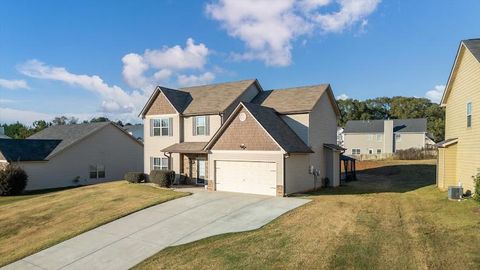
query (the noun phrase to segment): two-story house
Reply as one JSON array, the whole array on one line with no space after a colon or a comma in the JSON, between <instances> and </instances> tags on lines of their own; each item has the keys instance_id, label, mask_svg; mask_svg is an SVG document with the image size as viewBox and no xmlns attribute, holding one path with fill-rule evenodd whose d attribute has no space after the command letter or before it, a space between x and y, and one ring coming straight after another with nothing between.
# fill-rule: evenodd
<instances>
[{"instance_id":1,"label":"two-story house","mask_svg":"<svg viewBox=\"0 0 480 270\"><path fill-rule=\"evenodd\" d=\"M349 155L358 156L362 155L367 157L382 158L390 156L398 150L403 150L413 148L424 148L434 143L427 133L427 119L405 119L383 120L352 120L347 122L343 132L344 141L343 145L347 150Z\"/></svg>"},{"instance_id":2,"label":"two-story house","mask_svg":"<svg viewBox=\"0 0 480 270\"><path fill-rule=\"evenodd\" d=\"M476 117L480 112L480 39L473 39L461 41L440 105L446 108L445 123L445 141L438 143L439 148L437 170L437 186L441 189L446 189L450 186L456 186L460 183L466 190L474 191L474 186L473 177L480 173L480 155L478 154L480 150L480 118Z\"/></svg>"},{"instance_id":3,"label":"two-story house","mask_svg":"<svg viewBox=\"0 0 480 270\"><path fill-rule=\"evenodd\" d=\"M189 181L194 184L207 185L209 190L227 191L282 196L293 193L311 190L320 186L323 180L328 179L329 185L335 186L339 185L339 155L342 149L336 145L336 122L340 113L334 98L331 88L328 84L287 89L264 91L256 79L176 89L157 87L140 114L144 121L144 161L146 174L155 169L173 169L177 174L177 181Z\"/></svg>"}]
</instances>

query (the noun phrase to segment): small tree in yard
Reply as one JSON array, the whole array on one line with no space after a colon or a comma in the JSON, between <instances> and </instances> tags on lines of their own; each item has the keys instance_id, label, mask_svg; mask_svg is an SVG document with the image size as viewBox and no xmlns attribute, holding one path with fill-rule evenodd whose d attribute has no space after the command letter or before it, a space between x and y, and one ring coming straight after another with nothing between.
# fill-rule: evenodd
<instances>
[{"instance_id":1,"label":"small tree in yard","mask_svg":"<svg viewBox=\"0 0 480 270\"><path fill-rule=\"evenodd\" d=\"M473 196L473 197L475 200L480 202L480 174L478 174L472 178L474 178L474 186L475 190Z\"/></svg>"},{"instance_id":2,"label":"small tree in yard","mask_svg":"<svg viewBox=\"0 0 480 270\"><path fill-rule=\"evenodd\" d=\"M28 177L25 171L19 167L9 164L2 170L0 170L0 196L6 196L17 195L21 193L25 188L27 184Z\"/></svg>"}]
</instances>

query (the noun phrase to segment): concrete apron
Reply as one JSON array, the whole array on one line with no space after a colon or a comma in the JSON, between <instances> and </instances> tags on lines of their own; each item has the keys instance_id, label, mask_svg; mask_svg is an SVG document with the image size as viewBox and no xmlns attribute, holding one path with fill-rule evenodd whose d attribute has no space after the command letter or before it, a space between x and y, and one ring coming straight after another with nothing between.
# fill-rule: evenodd
<instances>
[{"instance_id":1,"label":"concrete apron","mask_svg":"<svg viewBox=\"0 0 480 270\"><path fill-rule=\"evenodd\" d=\"M145 209L104 225L1 268L4 269L128 269L167 247L184 244L214 235L258 229L283 214L310 201L298 198L284 198L224 192L197 192L192 195L177 199Z\"/></svg>"}]
</instances>

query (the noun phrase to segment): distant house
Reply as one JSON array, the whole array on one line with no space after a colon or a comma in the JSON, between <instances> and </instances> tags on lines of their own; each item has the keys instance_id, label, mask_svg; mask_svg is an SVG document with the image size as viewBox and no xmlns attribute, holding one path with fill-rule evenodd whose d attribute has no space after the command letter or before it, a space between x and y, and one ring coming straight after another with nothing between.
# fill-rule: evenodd
<instances>
[{"instance_id":1,"label":"distant house","mask_svg":"<svg viewBox=\"0 0 480 270\"><path fill-rule=\"evenodd\" d=\"M6 134L5 136L5 132L4 127L0 127L0 139L10 139L10 136L9 138Z\"/></svg>"},{"instance_id":2,"label":"distant house","mask_svg":"<svg viewBox=\"0 0 480 270\"><path fill-rule=\"evenodd\" d=\"M406 119L384 120L358 120L348 121L343 132L344 140L343 147L347 149L347 154L355 156L364 155L369 155L380 158L390 156L398 150L403 150L411 148L424 148L435 143L427 134L427 119L421 119Z\"/></svg>"},{"instance_id":3,"label":"distant house","mask_svg":"<svg viewBox=\"0 0 480 270\"><path fill-rule=\"evenodd\" d=\"M446 189L450 186L455 186L461 183L465 190L469 190L474 191L474 187L473 176L477 175L480 171L480 157L479 153L480 141L480 101L480 39L473 39L461 41L440 105L446 108L445 141L438 143L439 147L437 173L437 186L441 189Z\"/></svg>"},{"instance_id":4,"label":"distant house","mask_svg":"<svg viewBox=\"0 0 480 270\"><path fill-rule=\"evenodd\" d=\"M27 172L29 179L26 190L33 190L90 184L123 179L124 174L129 171L143 171L143 144L135 139L115 124L109 122L72 125L63 125L53 126L43 130L26 139L0 139L0 163L10 163L21 167Z\"/></svg>"},{"instance_id":5,"label":"distant house","mask_svg":"<svg viewBox=\"0 0 480 270\"><path fill-rule=\"evenodd\" d=\"M128 132L126 133L128 133L138 140L143 141L144 135L144 129L143 124L136 124L134 125L126 125L122 127Z\"/></svg>"}]
</instances>

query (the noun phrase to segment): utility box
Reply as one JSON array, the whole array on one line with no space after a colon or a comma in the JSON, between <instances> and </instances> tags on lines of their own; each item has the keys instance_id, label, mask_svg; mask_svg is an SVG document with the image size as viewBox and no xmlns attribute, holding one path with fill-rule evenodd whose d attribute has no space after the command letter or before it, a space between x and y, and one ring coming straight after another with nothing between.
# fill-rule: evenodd
<instances>
[{"instance_id":1,"label":"utility box","mask_svg":"<svg viewBox=\"0 0 480 270\"><path fill-rule=\"evenodd\" d=\"M463 188L460 186L449 186L448 189L448 199L451 200L461 200L463 195Z\"/></svg>"}]
</instances>

